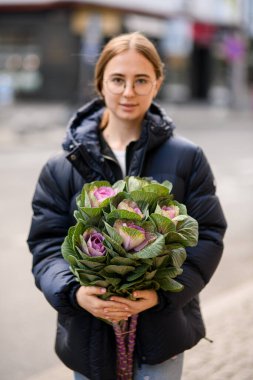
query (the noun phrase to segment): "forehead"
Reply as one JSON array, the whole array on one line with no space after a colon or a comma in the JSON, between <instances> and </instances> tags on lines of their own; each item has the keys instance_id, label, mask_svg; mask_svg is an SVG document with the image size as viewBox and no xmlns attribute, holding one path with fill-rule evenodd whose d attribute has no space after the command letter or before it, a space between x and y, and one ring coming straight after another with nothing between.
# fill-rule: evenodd
<instances>
[{"instance_id":1,"label":"forehead","mask_svg":"<svg viewBox=\"0 0 253 380\"><path fill-rule=\"evenodd\" d=\"M104 73L105 76L111 75L115 73L132 76L143 74L153 77L155 76L155 71L153 66L151 62L145 57L140 53L134 50L129 50L119 54L112 58L107 64Z\"/></svg>"}]
</instances>

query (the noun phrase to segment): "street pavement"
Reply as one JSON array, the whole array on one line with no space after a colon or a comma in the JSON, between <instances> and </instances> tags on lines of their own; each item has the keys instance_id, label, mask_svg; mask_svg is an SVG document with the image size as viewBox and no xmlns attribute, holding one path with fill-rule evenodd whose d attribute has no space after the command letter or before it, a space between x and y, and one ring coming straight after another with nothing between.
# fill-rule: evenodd
<instances>
[{"instance_id":1,"label":"street pavement","mask_svg":"<svg viewBox=\"0 0 253 380\"><path fill-rule=\"evenodd\" d=\"M176 123L178 133L202 146L216 175L217 191L226 215L229 227L225 239L225 249L223 258L211 281L201 294L202 308L207 330L207 336L213 343L203 339L195 348L185 353L183 380L253 380L253 374L253 304L251 300L253 292L253 236L252 232L253 216L253 153L252 146L253 136L252 111L246 110L242 112L199 105L166 105L167 110ZM0 199L1 220L0 241L2 253L0 257L0 303L1 307L0 326L1 348L0 380L72 380L72 373L60 363L53 350L56 319L55 313L35 286L31 272L31 258L25 242L29 228L31 213L30 203L39 172L44 162L53 154L60 150L60 145L71 110L62 104L35 104L29 103L6 107L0 110Z\"/></svg>"}]
</instances>

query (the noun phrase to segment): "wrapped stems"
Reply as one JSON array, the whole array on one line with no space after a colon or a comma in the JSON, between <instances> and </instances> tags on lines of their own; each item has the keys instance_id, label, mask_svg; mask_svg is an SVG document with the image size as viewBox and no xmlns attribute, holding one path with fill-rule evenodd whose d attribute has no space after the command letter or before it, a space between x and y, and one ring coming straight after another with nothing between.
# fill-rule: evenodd
<instances>
[{"instance_id":1,"label":"wrapped stems","mask_svg":"<svg viewBox=\"0 0 253 380\"><path fill-rule=\"evenodd\" d=\"M126 324L124 320L123 323L113 323L113 326L116 338L117 354L117 380L127 380L128 367L127 358L127 354L125 342L125 333L124 331L126 327Z\"/></svg>"},{"instance_id":2,"label":"wrapped stems","mask_svg":"<svg viewBox=\"0 0 253 380\"><path fill-rule=\"evenodd\" d=\"M133 380L133 357L135 344L137 323L138 318L138 314L131 316L130 321L122 321L118 323L113 323L113 326L116 338L117 352L117 380Z\"/></svg>"},{"instance_id":3,"label":"wrapped stems","mask_svg":"<svg viewBox=\"0 0 253 380\"><path fill-rule=\"evenodd\" d=\"M134 315L130 318L129 332L128 337L128 348L127 357L128 365L129 379L132 379L133 377L133 364L134 366L133 359L134 350L136 339L136 334L137 326L138 314Z\"/></svg>"}]
</instances>

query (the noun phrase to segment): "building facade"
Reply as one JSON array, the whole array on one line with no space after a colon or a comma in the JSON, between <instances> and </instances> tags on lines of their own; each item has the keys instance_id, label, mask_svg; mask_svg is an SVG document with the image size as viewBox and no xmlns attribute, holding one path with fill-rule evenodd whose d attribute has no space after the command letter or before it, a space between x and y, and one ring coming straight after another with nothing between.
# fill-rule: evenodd
<instances>
[{"instance_id":1,"label":"building facade","mask_svg":"<svg viewBox=\"0 0 253 380\"><path fill-rule=\"evenodd\" d=\"M163 0L153 1L134 1L122 2L110 0L76 1L19 1L11 0L9 1L0 1L0 102L4 102L4 97L26 100L61 101L82 103L94 96L93 79L94 64L104 43L113 36L123 32L138 30L145 33L156 45L165 63L166 79L160 96L173 102L185 102L193 99L227 104L231 101L231 90L236 91L234 76L242 82L247 80L248 67L244 67L251 39L243 25L244 5L249 7L249 1L239 0L208 1L190 0L171 1L168 3ZM252 13L246 12L247 25L250 31Z\"/></svg>"}]
</instances>

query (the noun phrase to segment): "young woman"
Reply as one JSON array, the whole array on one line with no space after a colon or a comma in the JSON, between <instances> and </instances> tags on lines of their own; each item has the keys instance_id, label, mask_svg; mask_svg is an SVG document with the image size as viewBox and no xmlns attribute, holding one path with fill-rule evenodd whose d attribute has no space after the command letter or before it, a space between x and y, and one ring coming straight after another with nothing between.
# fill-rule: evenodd
<instances>
[{"instance_id":1,"label":"young woman","mask_svg":"<svg viewBox=\"0 0 253 380\"><path fill-rule=\"evenodd\" d=\"M223 240L226 224L219 201L215 194L214 179L205 155L198 146L173 134L174 126L171 120L159 106L153 102L163 81L163 65L153 44L144 36L138 33L120 35L111 40L104 48L97 62L95 73L95 85L100 96L80 109L70 123L63 146L65 153L48 160L40 175L33 200L34 213L28 241L33 257L33 271L37 285L50 303L58 312L58 324L56 342L56 351L61 360L74 371L75 379L106 380L116 380L116 358L114 333L112 327L99 318L118 321L139 313L135 353L134 379L180 380L182 371L183 352L197 344L206 334L199 306L198 295L211 278L220 260L223 249ZM76 198L85 182L105 179L112 183L126 175L150 177L160 182L167 179L173 183L173 193L176 199L187 206L188 213L199 222L199 242L197 246L189 249L182 273L178 279L184 286L184 290L177 294L162 291L146 290L135 292L136 302L116 296L106 302L97 297L107 290L96 287L85 287L78 284L61 254L61 245L69 227L75 223L73 216Z\"/></svg>"}]
</instances>

